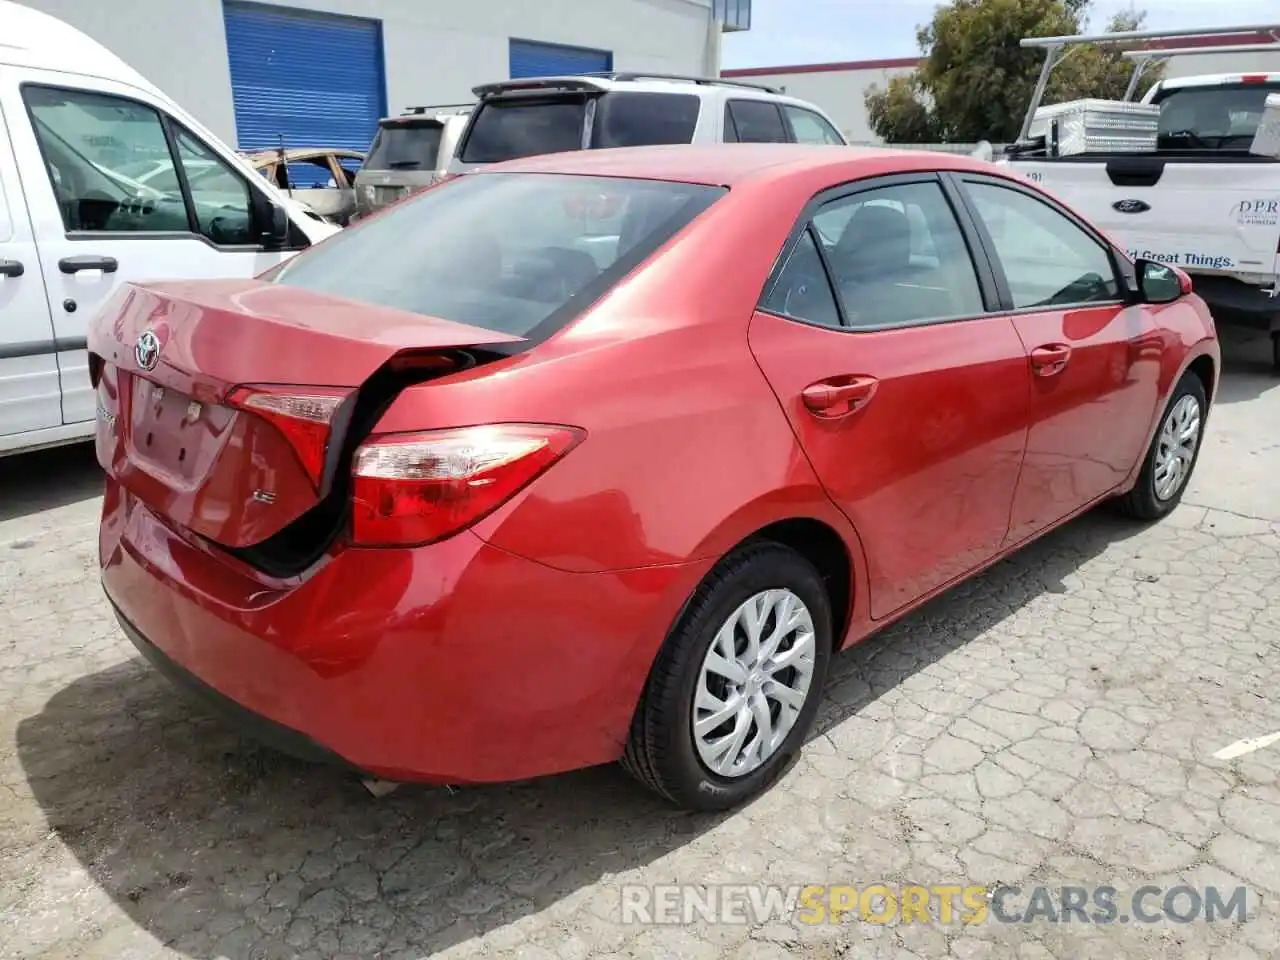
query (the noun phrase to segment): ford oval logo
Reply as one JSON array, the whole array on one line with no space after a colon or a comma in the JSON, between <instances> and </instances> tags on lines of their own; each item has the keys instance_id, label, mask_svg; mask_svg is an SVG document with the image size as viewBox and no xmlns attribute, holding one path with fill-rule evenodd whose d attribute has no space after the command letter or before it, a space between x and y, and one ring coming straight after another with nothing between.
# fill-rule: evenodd
<instances>
[{"instance_id":1,"label":"ford oval logo","mask_svg":"<svg viewBox=\"0 0 1280 960\"><path fill-rule=\"evenodd\" d=\"M143 371L150 371L155 367L159 359L161 348L159 339L153 331L147 330L141 334L135 346L135 358L138 365Z\"/></svg>"},{"instance_id":2,"label":"ford oval logo","mask_svg":"<svg viewBox=\"0 0 1280 960\"><path fill-rule=\"evenodd\" d=\"M1112 204L1113 209L1120 213L1129 214L1138 214L1146 212L1151 209L1149 205L1143 201L1136 199L1123 199Z\"/></svg>"}]
</instances>

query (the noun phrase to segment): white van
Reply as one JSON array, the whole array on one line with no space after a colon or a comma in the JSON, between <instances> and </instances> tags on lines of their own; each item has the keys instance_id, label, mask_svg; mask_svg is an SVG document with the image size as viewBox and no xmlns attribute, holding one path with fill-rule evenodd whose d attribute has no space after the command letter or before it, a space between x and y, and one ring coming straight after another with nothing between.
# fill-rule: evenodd
<instances>
[{"instance_id":1,"label":"white van","mask_svg":"<svg viewBox=\"0 0 1280 960\"><path fill-rule=\"evenodd\" d=\"M340 229L285 196L169 98L104 47L66 23L8 0L0 0L0 455L89 438L95 429L96 406L87 368L86 323L122 281L253 276Z\"/></svg>"}]
</instances>

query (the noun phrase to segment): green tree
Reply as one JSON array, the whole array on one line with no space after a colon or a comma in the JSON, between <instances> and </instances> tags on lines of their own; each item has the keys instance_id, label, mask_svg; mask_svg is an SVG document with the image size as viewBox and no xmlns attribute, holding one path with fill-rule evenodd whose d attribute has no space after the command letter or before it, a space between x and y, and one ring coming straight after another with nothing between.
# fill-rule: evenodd
<instances>
[{"instance_id":1,"label":"green tree","mask_svg":"<svg viewBox=\"0 0 1280 960\"><path fill-rule=\"evenodd\" d=\"M1016 137L1043 63L1044 51L1019 46L1023 37L1068 35L1084 32L1091 0L955 0L938 8L931 22L917 29L917 39L925 58L914 74L892 78L885 89L871 88L864 97L870 125L883 140L899 143L1009 141ZM1133 68L1116 47L1072 46L1051 77L1043 103L1048 104L1085 97L1121 98ZM1112 18L1107 32L1141 29L1146 13L1125 14ZM1161 70L1148 68L1142 90L1159 78Z\"/></svg>"}]
</instances>

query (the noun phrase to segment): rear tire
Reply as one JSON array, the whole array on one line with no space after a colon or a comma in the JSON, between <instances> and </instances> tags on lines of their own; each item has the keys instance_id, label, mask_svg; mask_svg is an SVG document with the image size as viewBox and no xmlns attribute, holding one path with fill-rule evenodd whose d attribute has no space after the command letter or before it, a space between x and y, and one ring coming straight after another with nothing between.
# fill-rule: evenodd
<instances>
[{"instance_id":1,"label":"rear tire","mask_svg":"<svg viewBox=\"0 0 1280 960\"><path fill-rule=\"evenodd\" d=\"M1195 373L1187 370L1178 382L1162 414L1158 428L1145 457L1141 471L1133 489L1119 499L1118 505L1125 514L1138 520L1151 521L1159 519L1171 512L1179 503L1192 476L1202 446L1204 425L1208 410L1207 397L1203 383ZM1190 428L1194 421L1194 438L1190 444L1180 439ZM1176 476L1171 477L1170 471L1176 471Z\"/></svg>"},{"instance_id":2,"label":"rear tire","mask_svg":"<svg viewBox=\"0 0 1280 960\"><path fill-rule=\"evenodd\" d=\"M756 543L725 557L700 585L657 656L638 705L621 765L645 787L684 809L706 812L729 809L766 789L792 764L804 742L820 703L832 648L832 616L827 592L816 569L797 552L775 543ZM762 737L759 717L774 735ZM710 727L722 707L725 720ZM754 648L749 636L758 635Z\"/></svg>"}]
</instances>

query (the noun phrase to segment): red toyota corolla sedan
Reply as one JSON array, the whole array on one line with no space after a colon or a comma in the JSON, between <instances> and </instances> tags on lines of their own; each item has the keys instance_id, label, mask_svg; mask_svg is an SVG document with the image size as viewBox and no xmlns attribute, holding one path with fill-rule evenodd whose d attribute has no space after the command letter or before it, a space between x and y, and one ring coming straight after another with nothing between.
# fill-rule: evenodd
<instances>
[{"instance_id":1,"label":"red toyota corolla sedan","mask_svg":"<svg viewBox=\"0 0 1280 960\"><path fill-rule=\"evenodd\" d=\"M1132 515L1154 521L1177 505L1195 464L1220 365L1213 321L1183 273L1162 264L1130 261L1097 230L1035 186L990 164L944 154L747 144L582 151L511 162L454 179L352 227L257 279L128 286L92 326L90 345L100 420L96 453L108 476L99 542L104 586L126 634L157 667L284 748L389 780L470 783L524 778L619 760L647 787L689 809L727 808L764 789L800 750L815 715L831 655L1093 505L1115 497Z\"/></svg>"}]
</instances>

